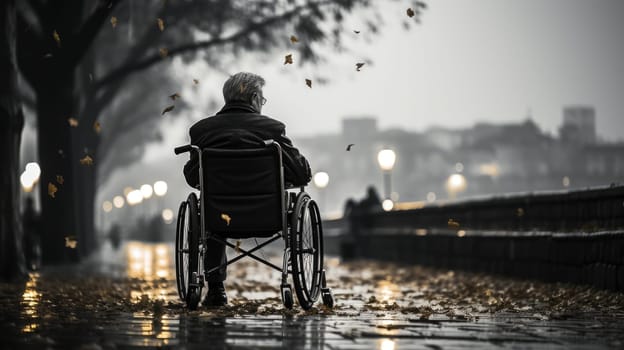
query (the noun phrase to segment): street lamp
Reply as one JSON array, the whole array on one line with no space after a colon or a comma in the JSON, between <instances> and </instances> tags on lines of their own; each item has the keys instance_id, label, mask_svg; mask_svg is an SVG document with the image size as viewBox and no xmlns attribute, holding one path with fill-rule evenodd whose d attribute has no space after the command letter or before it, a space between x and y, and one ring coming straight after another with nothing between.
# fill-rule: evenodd
<instances>
[{"instance_id":1,"label":"street lamp","mask_svg":"<svg viewBox=\"0 0 624 350\"><path fill-rule=\"evenodd\" d=\"M145 184L140 187L140 189L141 193L144 199L150 199L153 193L153 189L152 186L148 184Z\"/></svg>"},{"instance_id":2,"label":"street lamp","mask_svg":"<svg viewBox=\"0 0 624 350\"><path fill-rule=\"evenodd\" d=\"M164 181L158 181L154 183L153 189L155 194L160 197L164 196L167 192L168 188L167 183Z\"/></svg>"},{"instance_id":3,"label":"street lamp","mask_svg":"<svg viewBox=\"0 0 624 350\"><path fill-rule=\"evenodd\" d=\"M459 174L453 174L446 180L446 188L450 198L454 198L458 193L466 190L467 184L466 179L463 175Z\"/></svg>"},{"instance_id":4,"label":"street lamp","mask_svg":"<svg viewBox=\"0 0 624 350\"><path fill-rule=\"evenodd\" d=\"M383 173L384 177L384 198L389 199L391 191L391 173L396 161L396 154L393 150L387 149L383 149L378 153L377 157L378 163Z\"/></svg>"},{"instance_id":5,"label":"street lamp","mask_svg":"<svg viewBox=\"0 0 624 350\"><path fill-rule=\"evenodd\" d=\"M324 196L325 198L324 188L326 188L329 182L329 177L328 173L324 172L321 171L314 174L313 178L313 182L315 186L319 189L319 197L321 204L321 208L323 208L325 203L325 201Z\"/></svg>"}]
</instances>

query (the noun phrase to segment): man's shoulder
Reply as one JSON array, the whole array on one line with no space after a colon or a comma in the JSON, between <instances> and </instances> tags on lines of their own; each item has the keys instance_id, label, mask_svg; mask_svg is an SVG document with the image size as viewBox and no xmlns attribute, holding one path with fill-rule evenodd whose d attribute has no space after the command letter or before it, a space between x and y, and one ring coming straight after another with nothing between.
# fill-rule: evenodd
<instances>
[{"instance_id":1,"label":"man's shoulder","mask_svg":"<svg viewBox=\"0 0 624 350\"><path fill-rule=\"evenodd\" d=\"M254 113L224 113L211 116L200 120L191 126L190 131L191 135L196 132L225 128L237 127L238 128L259 128L267 130L283 130L286 126L280 121L265 115Z\"/></svg>"}]
</instances>

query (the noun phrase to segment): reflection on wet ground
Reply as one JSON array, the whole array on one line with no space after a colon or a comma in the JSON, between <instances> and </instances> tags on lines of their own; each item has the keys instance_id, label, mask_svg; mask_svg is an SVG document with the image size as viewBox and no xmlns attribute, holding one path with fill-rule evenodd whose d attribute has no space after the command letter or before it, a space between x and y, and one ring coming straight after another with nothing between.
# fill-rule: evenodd
<instances>
[{"instance_id":1,"label":"reflection on wet ground","mask_svg":"<svg viewBox=\"0 0 624 350\"><path fill-rule=\"evenodd\" d=\"M0 348L111 349L168 347L229 349L248 348L321 349L378 349L382 350L468 348L619 348L624 346L624 295L584 287L521 281L474 274L369 262L342 263L336 258L327 258L329 283L333 288L338 305L332 310L319 306L307 312L300 309L284 310L279 299L279 274L251 260L238 263L229 269L227 285L230 305L224 308L187 311L179 300L176 289L172 245L128 242L118 252L106 247L97 255L79 266L48 268L39 273L31 273L26 283L0 284ZM276 251L268 251L266 257L277 262L281 261Z\"/></svg>"}]
</instances>

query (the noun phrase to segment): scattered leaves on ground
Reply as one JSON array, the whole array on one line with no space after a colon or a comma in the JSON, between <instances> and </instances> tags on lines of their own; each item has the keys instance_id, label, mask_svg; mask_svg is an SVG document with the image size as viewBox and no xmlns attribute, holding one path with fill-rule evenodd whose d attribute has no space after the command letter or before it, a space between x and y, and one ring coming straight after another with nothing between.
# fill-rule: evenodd
<instances>
[{"instance_id":1,"label":"scattered leaves on ground","mask_svg":"<svg viewBox=\"0 0 624 350\"><path fill-rule=\"evenodd\" d=\"M289 54L285 56L285 58L284 65L289 64L293 64L293 59L292 54Z\"/></svg>"},{"instance_id":2,"label":"scattered leaves on ground","mask_svg":"<svg viewBox=\"0 0 624 350\"><path fill-rule=\"evenodd\" d=\"M168 106L162 111L161 116L173 110L176 107L173 105L169 105L171 106Z\"/></svg>"},{"instance_id":3,"label":"scattered leaves on ground","mask_svg":"<svg viewBox=\"0 0 624 350\"><path fill-rule=\"evenodd\" d=\"M459 229L460 227L460 226L459 222L456 221L450 218L449 217L447 224L447 225L449 229Z\"/></svg>"},{"instance_id":4,"label":"scattered leaves on ground","mask_svg":"<svg viewBox=\"0 0 624 350\"><path fill-rule=\"evenodd\" d=\"M64 183L64 177L61 175L56 175L56 180L58 184L63 185Z\"/></svg>"},{"instance_id":5,"label":"scattered leaves on ground","mask_svg":"<svg viewBox=\"0 0 624 350\"><path fill-rule=\"evenodd\" d=\"M157 25L160 31L163 32L165 27L164 22L161 18L157 18Z\"/></svg>"},{"instance_id":6,"label":"scattered leaves on ground","mask_svg":"<svg viewBox=\"0 0 624 350\"><path fill-rule=\"evenodd\" d=\"M79 121L77 119L73 118L68 118L68 124L72 127L77 127L79 123Z\"/></svg>"},{"instance_id":7,"label":"scattered leaves on ground","mask_svg":"<svg viewBox=\"0 0 624 350\"><path fill-rule=\"evenodd\" d=\"M66 236L65 239L65 247L72 249L74 249L76 248L78 243L74 236Z\"/></svg>"},{"instance_id":8,"label":"scattered leaves on ground","mask_svg":"<svg viewBox=\"0 0 624 350\"><path fill-rule=\"evenodd\" d=\"M94 132L95 131L98 135L101 131L101 126L99 122L97 121L95 121L93 125Z\"/></svg>"},{"instance_id":9,"label":"scattered leaves on ground","mask_svg":"<svg viewBox=\"0 0 624 350\"><path fill-rule=\"evenodd\" d=\"M55 195L58 190L58 187L52 183L50 181L48 184L48 195L53 198L55 198Z\"/></svg>"},{"instance_id":10,"label":"scattered leaves on ground","mask_svg":"<svg viewBox=\"0 0 624 350\"><path fill-rule=\"evenodd\" d=\"M82 165L89 166L93 165L93 159L88 155L84 155L86 156L80 159L80 164Z\"/></svg>"}]
</instances>

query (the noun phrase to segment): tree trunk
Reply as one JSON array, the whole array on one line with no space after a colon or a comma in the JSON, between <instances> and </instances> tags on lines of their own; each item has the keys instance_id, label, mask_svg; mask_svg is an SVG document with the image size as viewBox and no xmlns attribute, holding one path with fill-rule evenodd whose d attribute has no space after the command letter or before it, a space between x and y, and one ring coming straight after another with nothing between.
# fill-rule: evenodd
<instances>
[{"instance_id":1,"label":"tree trunk","mask_svg":"<svg viewBox=\"0 0 624 350\"><path fill-rule=\"evenodd\" d=\"M42 171L40 183L40 191L42 210L42 222L43 230L42 234L43 258L43 263L59 263L78 260L78 250L65 242L79 239L80 233L79 226L80 218L77 214L74 191L80 191L79 185L75 180L73 163L79 163L81 157L73 152L72 143L73 128L67 120L74 117L74 71L57 69L50 71L49 77L43 77L37 89L37 115L38 125L39 155Z\"/></svg>"},{"instance_id":2,"label":"tree trunk","mask_svg":"<svg viewBox=\"0 0 624 350\"><path fill-rule=\"evenodd\" d=\"M22 242L23 233L19 210L19 193L20 187L18 178L19 170L19 158L21 135L24 120L18 96L17 81L17 70L15 50L15 9L13 0L5 0L0 6L0 59L0 76L5 77L0 80L0 186L0 247L0 280L11 280L23 277L26 271Z\"/></svg>"}]
</instances>

